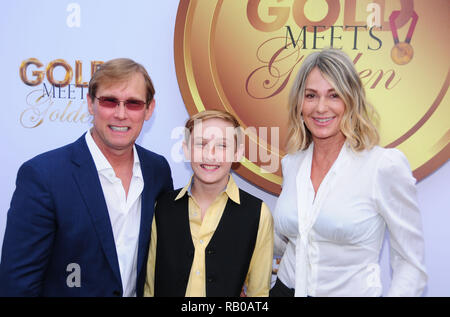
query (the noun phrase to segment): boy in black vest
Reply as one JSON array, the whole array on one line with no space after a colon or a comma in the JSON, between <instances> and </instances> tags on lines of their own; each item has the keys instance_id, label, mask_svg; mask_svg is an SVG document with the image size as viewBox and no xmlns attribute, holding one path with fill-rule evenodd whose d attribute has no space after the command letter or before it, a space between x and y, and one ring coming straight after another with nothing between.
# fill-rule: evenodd
<instances>
[{"instance_id":1,"label":"boy in black vest","mask_svg":"<svg viewBox=\"0 0 450 317\"><path fill-rule=\"evenodd\" d=\"M242 133L238 122L230 113L208 109L195 115L186 122L186 135L183 147L185 155L190 161L194 173L190 181L185 187L166 194L158 200L153 221L145 290L145 296L194 296L239 297L245 283L247 296L268 296L271 278L273 254L273 220L267 205L259 199L239 189L230 173L232 163L239 161L243 153Z\"/></svg>"}]
</instances>

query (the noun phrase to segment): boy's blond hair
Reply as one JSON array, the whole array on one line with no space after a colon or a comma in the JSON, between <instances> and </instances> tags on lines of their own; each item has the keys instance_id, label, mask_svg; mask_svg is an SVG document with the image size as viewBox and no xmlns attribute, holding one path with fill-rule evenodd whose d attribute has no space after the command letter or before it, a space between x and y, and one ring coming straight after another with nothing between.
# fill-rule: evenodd
<instances>
[{"instance_id":1,"label":"boy's blond hair","mask_svg":"<svg viewBox=\"0 0 450 317\"><path fill-rule=\"evenodd\" d=\"M242 140L242 135L241 126L237 119L230 113L222 110L204 110L193 115L188 119L185 125L186 130L185 133L185 138L186 144L189 144L189 138L193 131L196 122L201 122L210 119L221 119L228 122L232 124L235 130L235 135L236 147L241 144Z\"/></svg>"}]
</instances>

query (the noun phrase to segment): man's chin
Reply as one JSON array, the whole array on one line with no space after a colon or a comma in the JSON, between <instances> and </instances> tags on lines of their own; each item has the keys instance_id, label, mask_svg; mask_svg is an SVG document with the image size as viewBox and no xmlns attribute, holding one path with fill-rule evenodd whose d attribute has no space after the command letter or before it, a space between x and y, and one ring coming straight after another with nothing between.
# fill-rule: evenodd
<instances>
[{"instance_id":1,"label":"man's chin","mask_svg":"<svg viewBox=\"0 0 450 317\"><path fill-rule=\"evenodd\" d=\"M134 142L110 142L107 146L108 150L120 152L126 151L132 149Z\"/></svg>"}]
</instances>

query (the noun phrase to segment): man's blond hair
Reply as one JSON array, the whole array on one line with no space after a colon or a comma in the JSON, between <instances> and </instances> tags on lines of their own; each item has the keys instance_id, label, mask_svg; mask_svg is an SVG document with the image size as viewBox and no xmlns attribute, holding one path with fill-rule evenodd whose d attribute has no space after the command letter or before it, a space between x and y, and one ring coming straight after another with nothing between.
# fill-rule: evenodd
<instances>
[{"instance_id":1,"label":"man's blond hair","mask_svg":"<svg viewBox=\"0 0 450 317\"><path fill-rule=\"evenodd\" d=\"M139 73L143 75L145 83L147 108L154 97L155 91L152 81L145 68L140 64L128 58L117 58L103 63L93 75L89 83L88 94L92 99L99 96L96 96L97 91L100 86L107 86L126 81L134 74Z\"/></svg>"}]
</instances>

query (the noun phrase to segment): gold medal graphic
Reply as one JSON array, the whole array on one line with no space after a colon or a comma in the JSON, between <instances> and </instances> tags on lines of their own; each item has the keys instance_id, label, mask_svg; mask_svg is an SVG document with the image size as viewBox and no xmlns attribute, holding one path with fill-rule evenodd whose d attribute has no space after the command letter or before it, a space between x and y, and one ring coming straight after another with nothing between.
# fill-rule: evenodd
<instances>
[{"instance_id":1,"label":"gold medal graphic","mask_svg":"<svg viewBox=\"0 0 450 317\"><path fill-rule=\"evenodd\" d=\"M281 160L285 154L288 116L288 97L293 81L304 58L311 53L329 46L340 48L352 59L364 85L369 102L373 104L379 114L380 146L399 148L407 157L415 177L419 180L433 172L450 158L449 132L450 98L447 93L450 81L449 62L450 43L442 35L450 26L448 15L448 0L422 1L396 0L379 3L383 18L381 28L365 29L367 11L363 1L327 1L327 6L320 6L314 1L271 1L250 0L246 1L193 0L180 2L175 25L174 50L177 80L186 107L190 115L206 109L220 109L228 111L237 117L245 132L245 157L235 172L262 189L275 194L280 193L282 181ZM406 27L407 31L405 42L400 42L397 30L403 31ZM414 34L413 47L410 40ZM391 43L394 35L394 49Z\"/></svg>"},{"instance_id":2,"label":"gold medal graphic","mask_svg":"<svg viewBox=\"0 0 450 317\"><path fill-rule=\"evenodd\" d=\"M392 48L391 53L391 57L394 62L399 65L404 65L410 62L413 57L413 50L412 46L408 43L404 42L405 43L398 43Z\"/></svg>"},{"instance_id":3,"label":"gold medal graphic","mask_svg":"<svg viewBox=\"0 0 450 317\"><path fill-rule=\"evenodd\" d=\"M399 41L397 29L395 22L399 15L401 11L393 11L391 14L389 19L392 33L394 38L394 42L395 44L391 51L391 57L394 62L399 65L403 65L407 64L412 60L414 51L412 46L410 44L415 28L418 19L418 15L414 10L412 13L412 20L405 42L400 43Z\"/></svg>"}]
</instances>

